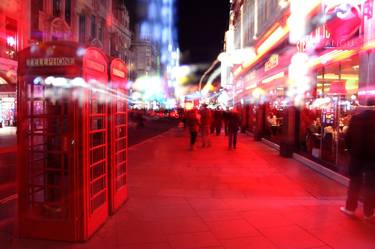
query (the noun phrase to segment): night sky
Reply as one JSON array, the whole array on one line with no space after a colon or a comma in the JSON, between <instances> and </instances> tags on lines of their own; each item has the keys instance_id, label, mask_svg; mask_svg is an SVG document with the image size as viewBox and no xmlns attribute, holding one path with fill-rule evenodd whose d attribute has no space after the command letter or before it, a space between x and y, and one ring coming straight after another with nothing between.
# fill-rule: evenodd
<instances>
[{"instance_id":1,"label":"night sky","mask_svg":"<svg viewBox=\"0 0 375 249\"><path fill-rule=\"evenodd\" d=\"M216 59L218 55L223 49L224 33L228 29L229 11L229 0L178 0L178 21L179 43L182 54L182 64L203 63L210 63Z\"/></svg>"},{"instance_id":2,"label":"night sky","mask_svg":"<svg viewBox=\"0 0 375 249\"><path fill-rule=\"evenodd\" d=\"M179 44L182 55L181 64L212 63L223 49L224 34L228 27L230 0L177 0L177 24ZM136 19L135 12L135 4L136 0L126 0L124 1L129 11L131 25L132 27Z\"/></svg>"}]
</instances>

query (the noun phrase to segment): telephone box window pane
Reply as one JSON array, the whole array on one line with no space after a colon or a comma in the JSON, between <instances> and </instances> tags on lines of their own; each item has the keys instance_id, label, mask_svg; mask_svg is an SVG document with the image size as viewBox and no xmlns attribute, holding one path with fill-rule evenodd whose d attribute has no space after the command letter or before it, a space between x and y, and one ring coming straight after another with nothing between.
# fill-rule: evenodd
<instances>
[{"instance_id":1,"label":"telephone box window pane","mask_svg":"<svg viewBox=\"0 0 375 249\"><path fill-rule=\"evenodd\" d=\"M97 133L90 135L90 142L91 140L90 145L92 147L94 147L105 144L105 134L101 132L99 133Z\"/></svg>"},{"instance_id":2,"label":"telephone box window pane","mask_svg":"<svg viewBox=\"0 0 375 249\"><path fill-rule=\"evenodd\" d=\"M101 117L99 118L92 118L91 121L91 130L100 130L105 128L105 118Z\"/></svg>"},{"instance_id":3,"label":"telephone box window pane","mask_svg":"<svg viewBox=\"0 0 375 249\"><path fill-rule=\"evenodd\" d=\"M107 193L103 192L101 194L94 198L91 202L91 213L93 213L96 209L100 207L105 203L107 199L106 198L106 194Z\"/></svg>"},{"instance_id":4,"label":"telephone box window pane","mask_svg":"<svg viewBox=\"0 0 375 249\"><path fill-rule=\"evenodd\" d=\"M126 128L124 127L120 128L118 128L117 131L117 138L121 138L125 137L126 133Z\"/></svg>"},{"instance_id":5,"label":"telephone box window pane","mask_svg":"<svg viewBox=\"0 0 375 249\"><path fill-rule=\"evenodd\" d=\"M92 164L96 162L100 161L106 158L106 149L105 147L101 147L101 148L96 149L90 152L90 164Z\"/></svg>"},{"instance_id":6,"label":"telephone box window pane","mask_svg":"<svg viewBox=\"0 0 375 249\"><path fill-rule=\"evenodd\" d=\"M45 87L41 85L34 85L30 84L29 86L30 88L29 90L33 93L28 96L32 96L34 98L43 98L44 96L45 91Z\"/></svg>"},{"instance_id":7,"label":"telephone box window pane","mask_svg":"<svg viewBox=\"0 0 375 249\"><path fill-rule=\"evenodd\" d=\"M38 115L45 114L44 101L35 101L31 102L33 103L33 110L32 110L34 115Z\"/></svg>"},{"instance_id":8,"label":"telephone box window pane","mask_svg":"<svg viewBox=\"0 0 375 249\"><path fill-rule=\"evenodd\" d=\"M94 114L101 114L105 113L105 104L100 103L97 99L93 99L92 101L91 108L91 113Z\"/></svg>"},{"instance_id":9,"label":"telephone box window pane","mask_svg":"<svg viewBox=\"0 0 375 249\"><path fill-rule=\"evenodd\" d=\"M126 110L126 103L124 102L118 101L117 106L117 111L120 112L125 112Z\"/></svg>"},{"instance_id":10,"label":"telephone box window pane","mask_svg":"<svg viewBox=\"0 0 375 249\"><path fill-rule=\"evenodd\" d=\"M99 164L92 167L91 166L90 172L91 170L91 179L95 179L103 175L104 174L106 174L106 164L104 163L99 163Z\"/></svg>"},{"instance_id":11,"label":"telephone box window pane","mask_svg":"<svg viewBox=\"0 0 375 249\"><path fill-rule=\"evenodd\" d=\"M125 124L126 118L126 116L122 115L118 115L117 118L117 125Z\"/></svg>"},{"instance_id":12,"label":"telephone box window pane","mask_svg":"<svg viewBox=\"0 0 375 249\"><path fill-rule=\"evenodd\" d=\"M119 177L116 182L116 188L118 189L125 185L126 185L126 175L122 175L124 176Z\"/></svg>"},{"instance_id":13,"label":"telephone box window pane","mask_svg":"<svg viewBox=\"0 0 375 249\"><path fill-rule=\"evenodd\" d=\"M122 150L126 148L126 140L125 139L121 139L117 144L117 150Z\"/></svg>"},{"instance_id":14,"label":"telephone box window pane","mask_svg":"<svg viewBox=\"0 0 375 249\"><path fill-rule=\"evenodd\" d=\"M106 177L100 177L102 178L95 179L95 180L91 185L91 196L93 196L100 192L101 191L106 188Z\"/></svg>"},{"instance_id":15,"label":"telephone box window pane","mask_svg":"<svg viewBox=\"0 0 375 249\"><path fill-rule=\"evenodd\" d=\"M124 160L123 163L118 164L117 169L117 177L118 177L124 174L125 172L126 174L126 165Z\"/></svg>"},{"instance_id":16,"label":"telephone box window pane","mask_svg":"<svg viewBox=\"0 0 375 249\"><path fill-rule=\"evenodd\" d=\"M121 163L126 160L126 156L125 152L121 153L116 156L116 163Z\"/></svg>"}]
</instances>

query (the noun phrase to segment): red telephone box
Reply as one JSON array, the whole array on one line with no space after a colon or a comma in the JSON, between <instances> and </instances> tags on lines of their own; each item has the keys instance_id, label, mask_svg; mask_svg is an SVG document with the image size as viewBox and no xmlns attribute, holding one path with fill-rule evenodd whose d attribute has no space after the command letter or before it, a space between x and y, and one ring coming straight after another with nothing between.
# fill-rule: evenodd
<instances>
[{"instance_id":1,"label":"red telephone box","mask_svg":"<svg viewBox=\"0 0 375 249\"><path fill-rule=\"evenodd\" d=\"M108 215L108 132L107 95L105 90L108 83L108 64L107 59L103 52L96 48L83 48L74 43L66 42L50 42L27 48L19 53L18 106L19 115L18 130L18 138L19 154L17 172L18 190L18 229L20 237L73 241L82 241L88 239L105 221Z\"/></svg>"},{"instance_id":2,"label":"red telephone box","mask_svg":"<svg viewBox=\"0 0 375 249\"><path fill-rule=\"evenodd\" d=\"M111 96L109 116L110 137L109 146L110 144L109 183L109 202L110 214L112 214L128 199L127 173L128 157L128 114L128 106L126 86L128 79L128 72L126 64L121 59L114 59L111 61L110 68Z\"/></svg>"}]
</instances>

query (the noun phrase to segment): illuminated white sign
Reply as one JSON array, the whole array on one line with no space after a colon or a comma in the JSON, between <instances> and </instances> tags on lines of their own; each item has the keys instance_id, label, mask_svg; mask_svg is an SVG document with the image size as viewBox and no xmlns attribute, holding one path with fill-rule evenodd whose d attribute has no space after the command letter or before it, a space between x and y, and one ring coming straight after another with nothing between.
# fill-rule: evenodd
<instances>
[{"instance_id":1,"label":"illuminated white sign","mask_svg":"<svg viewBox=\"0 0 375 249\"><path fill-rule=\"evenodd\" d=\"M34 67L53 66L63 66L74 65L75 63L75 58L69 57L54 57L50 58L32 58L26 59L26 65L29 67Z\"/></svg>"}]
</instances>

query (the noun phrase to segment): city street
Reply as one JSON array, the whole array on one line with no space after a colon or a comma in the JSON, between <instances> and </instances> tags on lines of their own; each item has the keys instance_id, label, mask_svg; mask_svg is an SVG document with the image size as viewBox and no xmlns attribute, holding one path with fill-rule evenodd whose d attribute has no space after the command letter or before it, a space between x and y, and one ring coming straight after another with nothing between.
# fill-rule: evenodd
<instances>
[{"instance_id":1,"label":"city street","mask_svg":"<svg viewBox=\"0 0 375 249\"><path fill-rule=\"evenodd\" d=\"M278 152L261 143L253 141L252 137L240 135L237 151L228 151L225 136L212 136L212 148L198 148L194 151L188 151L188 132L180 128L174 128L168 131L129 148L129 201L87 242L78 244L49 241L27 240L18 240L5 233L0 236L2 248L9 249L105 248L110 249L184 249L190 248L223 249L250 249L283 248L287 249L318 248L350 249L355 248L370 249L375 247L375 224L362 220L362 211L358 210L357 218L349 218L338 211L346 196L346 188L291 159L279 157Z\"/></svg>"}]
</instances>

